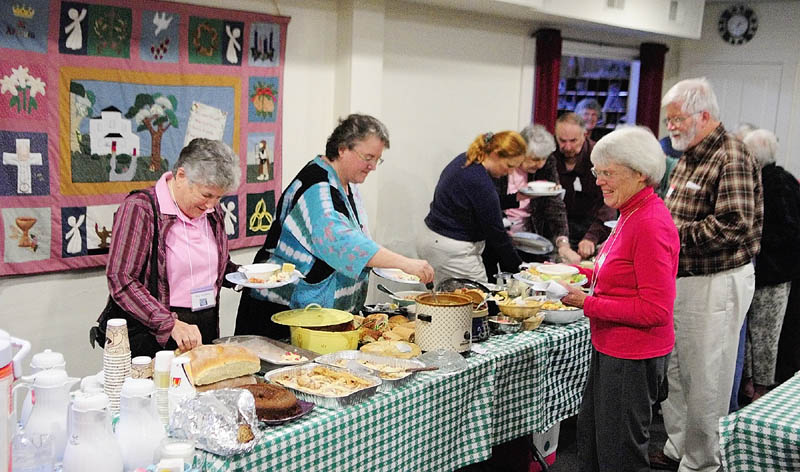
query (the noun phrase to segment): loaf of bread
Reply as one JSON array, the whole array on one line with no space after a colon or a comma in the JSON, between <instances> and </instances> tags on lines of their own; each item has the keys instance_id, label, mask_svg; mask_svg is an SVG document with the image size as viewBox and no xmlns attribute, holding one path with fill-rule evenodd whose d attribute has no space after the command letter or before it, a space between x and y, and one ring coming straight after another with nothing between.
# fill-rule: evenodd
<instances>
[{"instance_id":1,"label":"loaf of bread","mask_svg":"<svg viewBox=\"0 0 800 472\"><path fill-rule=\"evenodd\" d=\"M253 385L257 383L256 377L252 375L247 375L224 380L205 385L196 386L196 392L202 392L227 388L236 388L248 385Z\"/></svg>"},{"instance_id":2,"label":"loaf of bread","mask_svg":"<svg viewBox=\"0 0 800 472\"><path fill-rule=\"evenodd\" d=\"M260 360L257 355L247 348L231 344L218 344L214 345L201 345L184 354L190 358L191 375L194 386L208 385L219 381L256 373L260 370Z\"/></svg>"}]
</instances>

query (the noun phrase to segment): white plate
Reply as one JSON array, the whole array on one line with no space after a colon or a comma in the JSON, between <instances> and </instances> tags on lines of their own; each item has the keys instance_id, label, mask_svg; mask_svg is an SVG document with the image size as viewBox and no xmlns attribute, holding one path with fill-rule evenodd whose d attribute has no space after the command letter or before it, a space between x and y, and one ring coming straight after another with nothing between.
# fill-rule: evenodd
<instances>
[{"instance_id":1,"label":"white plate","mask_svg":"<svg viewBox=\"0 0 800 472\"><path fill-rule=\"evenodd\" d=\"M262 289L275 288L290 284L296 283L299 279L303 277L299 271L295 270L289 279L285 281L276 283L254 283L248 282L247 276L242 272L236 272L225 274L225 279L234 284L256 289Z\"/></svg>"},{"instance_id":2,"label":"white plate","mask_svg":"<svg viewBox=\"0 0 800 472\"><path fill-rule=\"evenodd\" d=\"M534 290L540 290L538 291L546 290L547 285L552 280L536 280L531 278L527 278L521 273L515 273L513 276L514 279L519 280L533 286ZM589 279L584 276L583 281L581 282L573 282L569 285L576 287L580 287L586 283Z\"/></svg>"},{"instance_id":3,"label":"white plate","mask_svg":"<svg viewBox=\"0 0 800 472\"><path fill-rule=\"evenodd\" d=\"M615 228L618 222L618 220L612 220L604 222L604 225L610 228Z\"/></svg>"},{"instance_id":4,"label":"white plate","mask_svg":"<svg viewBox=\"0 0 800 472\"><path fill-rule=\"evenodd\" d=\"M377 275L386 279L401 283L410 284L421 284L418 278L406 273L399 269L387 268L373 268L373 272ZM402 277L414 277L415 280L410 280Z\"/></svg>"},{"instance_id":5,"label":"white plate","mask_svg":"<svg viewBox=\"0 0 800 472\"><path fill-rule=\"evenodd\" d=\"M584 317L584 313L582 309L577 309L575 310L540 310L540 313L544 314L545 317L543 321L547 323L556 324L568 324L579 320Z\"/></svg>"},{"instance_id":6,"label":"white plate","mask_svg":"<svg viewBox=\"0 0 800 472\"><path fill-rule=\"evenodd\" d=\"M518 190L518 192L524 195L534 197L545 197L558 196L564 189L551 190L547 191L535 191L527 187L523 187Z\"/></svg>"},{"instance_id":7,"label":"white plate","mask_svg":"<svg viewBox=\"0 0 800 472\"><path fill-rule=\"evenodd\" d=\"M554 249L554 246L551 241L537 234L529 232L518 232L511 235L512 241L514 247L524 252L537 255L542 255L551 253Z\"/></svg>"}]
</instances>

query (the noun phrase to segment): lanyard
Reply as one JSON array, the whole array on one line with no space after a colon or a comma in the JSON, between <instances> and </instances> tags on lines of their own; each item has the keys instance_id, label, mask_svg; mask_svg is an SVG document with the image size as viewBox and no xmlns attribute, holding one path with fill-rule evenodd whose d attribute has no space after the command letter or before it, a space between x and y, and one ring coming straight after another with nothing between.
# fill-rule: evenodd
<instances>
[{"instance_id":1,"label":"lanyard","mask_svg":"<svg viewBox=\"0 0 800 472\"><path fill-rule=\"evenodd\" d=\"M192 287L196 287L193 275L193 265L191 259L191 247L190 240L186 223L179 215L176 215L183 225L186 241L187 259L189 264ZM204 212L204 224L203 224L205 240L207 249L206 253L207 261L207 266L211 268L210 257L210 253L211 249L208 240L208 222ZM172 188L168 188L170 192L169 192L177 211L182 212L173 194Z\"/></svg>"},{"instance_id":2,"label":"lanyard","mask_svg":"<svg viewBox=\"0 0 800 472\"><path fill-rule=\"evenodd\" d=\"M593 273L593 279L590 287L589 296L594 295L594 290L598 280L600 271L604 265L606 258L610 253L624 226L637 210L643 206L649 199L653 195L649 195L638 205L630 212L624 220L620 219L619 224L614 227L608 239L610 240L613 235L613 240L609 241L604 245L595 261Z\"/></svg>"}]
</instances>

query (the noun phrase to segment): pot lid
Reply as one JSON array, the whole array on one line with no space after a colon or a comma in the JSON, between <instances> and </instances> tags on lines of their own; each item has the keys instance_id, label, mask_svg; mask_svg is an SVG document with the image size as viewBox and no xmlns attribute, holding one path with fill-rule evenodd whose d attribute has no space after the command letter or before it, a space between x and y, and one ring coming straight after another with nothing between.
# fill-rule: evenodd
<instances>
[{"instance_id":1,"label":"pot lid","mask_svg":"<svg viewBox=\"0 0 800 472\"><path fill-rule=\"evenodd\" d=\"M311 304L302 309L289 310L277 313L272 316L272 321L278 324L289 326L302 327L318 327L334 325L350 322L353 318L352 314L341 310L330 308L323 308L316 304Z\"/></svg>"},{"instance_id":2,"label":"pot lid","mask_svg":"<svg viewBox=\"0 0 800 472\"><path fill-rule=\"evenodd\" d=\"M78 392L73 399L73 408L78 411L84 412L101 410L105 408L109 405L109 398L104 392L96 392L88 393Z\"/></svg>"},{"instance_id":3,"label":"pot lid","mask_svg":"<svg viewBox=\"0 0 800 472\"><path fill-rule=\"evenodd\" d=\"M64 355L58 352L55 352L50 349L45 349L45 350L32 356L31 367L37 369L49 369L57 367L63 368L65 364Z\"/></svg>"},{"instance_id":4,"label":"pot lid","mask_svg":"<svg viewBox=\"0 0 800 472\"><path fill-rule=\"evenodd\" d=\"M155 390L154 383L151 379L142 379L126 378L123 383L120 395L127 398L138 397L147 397L153 394Z\"/></svg>"}]
</instances>

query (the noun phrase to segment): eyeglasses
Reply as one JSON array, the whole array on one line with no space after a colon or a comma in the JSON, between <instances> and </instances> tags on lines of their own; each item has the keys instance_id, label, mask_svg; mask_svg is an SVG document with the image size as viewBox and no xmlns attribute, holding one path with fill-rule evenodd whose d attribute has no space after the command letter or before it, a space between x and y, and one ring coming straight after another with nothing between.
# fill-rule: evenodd
<instances>
[{"instance_id":1,"label":"eyeglasses","mask_svg":"<svg viewBox=\"0 0 800 472\"><path fill-rule=\"evenodd\" d=\"M352 149L361 160L368 164L373 164L377 167L378 166L384 162L384 159L374 156L367 157L358 151L354 149Z\"/></svg>"},{"instance_id":2,"label":"eyeglasses","mask_svg":"<svg viewBox=\"0 0 800 472\"><path fill-rule=\"evenodd\" d=\"M595 178L601 177L605 179L609 179L614 177L617 174L613 171L607 170L597 170L596 168L592 167L590 170L592 174Z\"/></svg>"},{"instance_id":3,"label":"eyeglasses","mask_svg":"<svg viewBox=\"0 0 800 472\"><path fill-rule=\"evenodd\" d=\"M670 118L668 117L663 119L663 123L667 128L671 124L676 127L679 127L687 120L692 116L702 113L702 111L698 111L700 112L695 112L690 114L686 116L678 116Z\"/></svg>"}]
</instances>

